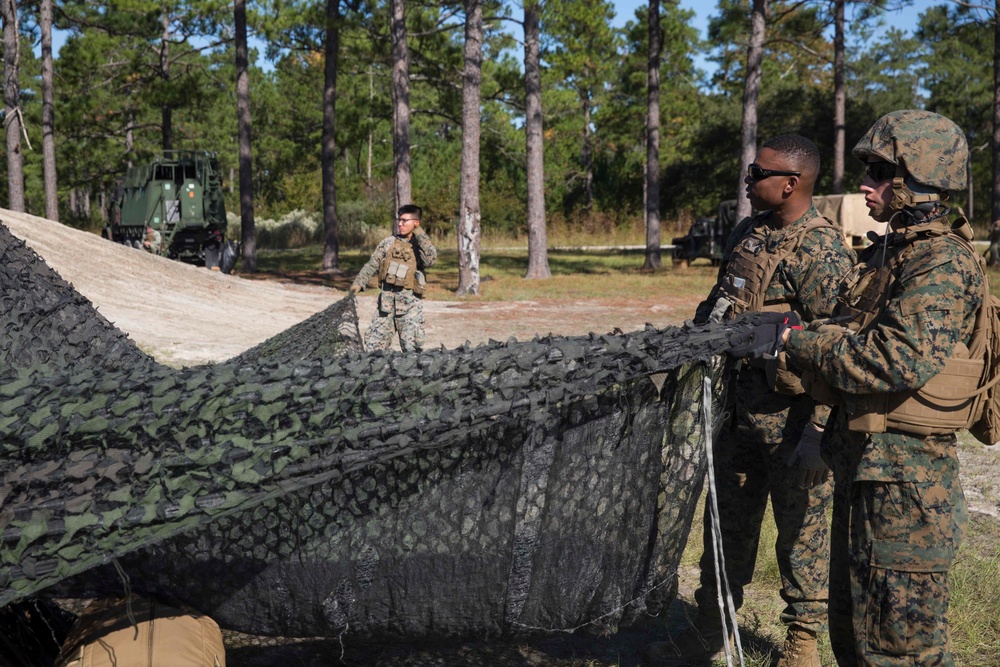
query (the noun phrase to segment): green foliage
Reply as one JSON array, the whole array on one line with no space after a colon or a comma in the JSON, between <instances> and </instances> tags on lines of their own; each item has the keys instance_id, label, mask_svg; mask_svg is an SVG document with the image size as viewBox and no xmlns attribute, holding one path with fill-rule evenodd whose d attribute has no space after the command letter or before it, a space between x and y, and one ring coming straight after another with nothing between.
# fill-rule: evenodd
<instances>
[{"instance_id":1,"label":"green foliage","mask_svg":"<svg viewBox=\"0 0 1000 667\"><path fill-rule=\"evenodd\" d=\"M175 148L218 151L230 210L238 213L235 72L230 9L218 0L177 0L166 4L145 0L68 0L57 6L56 19L67 36L55 63L57 156L62 219L91 229L103 225L103 209L128 163L145 160L161 150L164 110L170 110ZM546 214L554 226L572 220L580 228L602 224L632 229L643 213L648 6L643 3L622 29L611 26L612 6L608 0L551 0L542 12ZM991 133L993 33L981 12L949 3L926 10L916 36L895 30L886 1L848 3L847 150L879 115L898 108L923 107L951 116L967 133L972 147L976 221L981 227L989 213L990 151L983 149ZM711 18L707 41L700 43L688 12L675 0L662 0L660 22L663 38L660 105L661 201L663 217L680 220L712 213L720 201L742 195L737 170L749 9L745 0L721 0ZM325 5L297 0L261 0L248 7L251 28L263 42L250 70L255 214L262 220L277 220L293 210L319 212L322 203L320 152L323 116ZM336 120L336 188L341 217L387 229L393 188L388 0L367 0L340 4ZM406 3L411 63L411 151L414 199L426 209L425 226L437 235L449 234L455 224L459 199L464 5L454 2ZM818 190L829 188L833 158L832 34L828 3L769 2L763 77L759 102L759 140L784 132L800 132L817 142L825 163ZM484 233L516 238L526 233L522 51L509 20L521 10L517 3L486 1L481 124L481 214ZM33 149L24 152L28 211L42 213L40 68L30 44L38 38L31 6L22 6L22 108ZM363 243L369 232L341 222L341 244ZM860 180L860 163L847 157L845 180L849 190ZM694 65L702 54L719 67L709 81ZM70 194L90 201L90 215L69 211ZM588 211L586 202L588 167L593 173L593 200Z\"/></svg>"}]
</instances>

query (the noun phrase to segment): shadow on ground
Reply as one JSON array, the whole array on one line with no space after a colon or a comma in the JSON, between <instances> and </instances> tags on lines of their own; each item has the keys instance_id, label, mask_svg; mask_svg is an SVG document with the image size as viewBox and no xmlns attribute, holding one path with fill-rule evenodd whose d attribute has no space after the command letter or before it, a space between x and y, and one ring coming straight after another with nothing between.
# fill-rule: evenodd
<instances>
[{"instance_id":1,"label":"shadow on ground","mask_svg":"<svg viewBox=\"0 0 1000 667\"><path fill-rule=\"evenodd\" d=\"M573 633L482 642L468 641L437 643L378 645L355 644L328 639L293 639L263 638L227 633L227 667L268 667L275 665L306 667L344 666L349 667L431 667L488 666L497 667L630 667L649 664L643 660L643 649L651 642L665 641L687 628L695 610L689 603L676 599L669 611L667 621L658 617L648 617L635 626L623 629L614 635L600 636L581 631ZM743 629L742 640L744 651L753 651L758 655L770 654L777 659L778 647L767 637ZM699 665L691 660L680 660L670 665Z\"/></svg>"}]
</instances>

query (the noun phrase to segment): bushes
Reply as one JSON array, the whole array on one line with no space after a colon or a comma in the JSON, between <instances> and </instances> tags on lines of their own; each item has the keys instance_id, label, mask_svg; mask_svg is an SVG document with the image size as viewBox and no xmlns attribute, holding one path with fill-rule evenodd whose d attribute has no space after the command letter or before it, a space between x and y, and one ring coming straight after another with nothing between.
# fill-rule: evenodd
<instances>
[{"instance_id":1,"label":"bushes","mask_svg":"<svg viewBox=\"0 0 1000 667\"><path fill-rule=\"evenodd\" d=\"M366 248L374 245L385 236L391 233L391 203L387 206L384 202L361 200L342 202L338 207L339 240L341 248ZM296 209L276 219L255 219L256 242L258 249L288 249L317 244L322 245L324 241L323 219L320 213ZM227 211L227 237L238 241L241 237L241 222L239 216Z\"/></svg>"}]
</instances>

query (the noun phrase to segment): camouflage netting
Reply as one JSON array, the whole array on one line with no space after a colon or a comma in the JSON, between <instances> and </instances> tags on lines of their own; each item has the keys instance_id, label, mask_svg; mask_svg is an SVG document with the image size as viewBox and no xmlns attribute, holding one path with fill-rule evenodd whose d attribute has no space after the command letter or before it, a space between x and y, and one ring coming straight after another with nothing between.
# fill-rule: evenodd
<instances>
[{"instance_id":1,"label":"camouflage netting","mask_svg":"<svg viewBox=\"0 0 1000 667\"><path fill-rule=\"evenodd\" d=\"M357 352L356 312L351 298L300 327L314 343L266 346L223 364L173 370L147 358L1 226L5 270L2 320L9 335L0 369L0 583L0 605L32 595L119 595L125 588L193 606L230 628L258 634L424 638L594 627L608 630L669 603L704 471L701 389L706 374L722 386L720 351L728 347L726 327L648 330L629 334L542 338L407 355ZM30 350L30 363L14 361ZM72 338L82 328L88 340Z\"/></svg>"}]
</instances>

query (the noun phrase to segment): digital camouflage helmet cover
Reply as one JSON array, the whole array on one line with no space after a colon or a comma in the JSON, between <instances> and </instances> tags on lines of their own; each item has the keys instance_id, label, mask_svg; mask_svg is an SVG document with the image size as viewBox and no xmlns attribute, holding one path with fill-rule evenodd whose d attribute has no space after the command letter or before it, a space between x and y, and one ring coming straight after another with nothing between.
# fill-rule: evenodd
<instances>
[{"instance_id":1,"label":"digital camouflage helmet cover","mask_svg":"<svg viewBox=\"0 0 1000 667\"><path fill-rule=\"evenodd\" d=\"M939 114L921 110L898 110L885 115L878 119L852 150L852 154L863 162L884 161L897 166L896 176L893 180L893 200L889 206L895 210L947 199L948 192L965 189L967 182L968 145L964 133L953 121Z\"/></svg>"}]
</instances>

